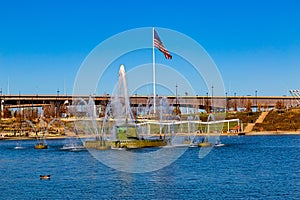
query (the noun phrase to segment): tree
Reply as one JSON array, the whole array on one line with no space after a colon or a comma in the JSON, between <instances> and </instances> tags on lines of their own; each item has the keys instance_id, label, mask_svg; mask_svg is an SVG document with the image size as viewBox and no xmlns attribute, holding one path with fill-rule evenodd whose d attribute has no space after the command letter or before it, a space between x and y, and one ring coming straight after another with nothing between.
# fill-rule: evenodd
<instances>
[{"instance_id":1,"label":"tree","mask_svg":"<svg viewBox=\"0 0 300 200\"><path fill-rule=\"evenodd\" d=\"M260 112L261 110L261 104L260 100L257 104L257 112Z\"/></svg>"},{"instance_id":2,"label":"tree","mask_svg":"<svg viewBox=\"0 0 300 200\"><path fill-rule=\"evenodd\" d=\"M209 101L207 98L205 101L205 109L207 113L210 113L210 106Z\"/></svg>"},{"instance_id":3,"label":"tree","mask_svg":"<svg viewBox=\"0 0 300 200\"><path fill-rule=\"evenodd\" d=\"M268 107L268 103L266 102L265 102L263 107L264 109L264 111L266 111Z\"/></svg>"},{"instance_id":4,"label":"tree","mask_svg":"<svg viewBox=\"0 0 300 200\"><path fill-rule=\"evenodd\" d=\"M56 113L58 110L55 105L54 102L50 102L52 103L49 105L47 105L43 106L43 111L44 117L48 118L55 117L56 115Z\"/></svg>"},{"instance_id":5,"label":"tree","mask_svg":"<svg viewBox=\"0 0 300 200\"><path fill-rule=\"evenodd\" d=\"M6 118L11 118L12 116L12 115L11 111L7 108L6 107L3 111L3 117Z\"/></svg>"},{"instance_id":6,"label":"tree","mask_svg":"<svg viewBox=\"0 0 300 200\"><path fill-rule=\"evenodd\" d=\"M251 110L252 103L250 99L249 98L245 106L246 110L246 112L252 112L252 108Z\"/></svg>"},{"instance_id":7,"label":"tree","mask_svg":"<svg viewBox=\"0 0 300 200\"><path fill-rule=\"evenodd\" d=\"M23 112L23 117L29 120L32 120L37 118L38 116L38 109L36 108L31 108L27 109L24 109Z\"/></svg>"},{"instance_id":8,"label":"tree","mask_svg":"<svg viewBox=\"0 0 300 200\"><path fill-rule=\"evenodd\" d=\"M237 111L237 103L235 98L234 103L234 111Z\"/></svg>"},{"instance_id":9,"label":"tree","mask_svg":"<svg viewBox=\"0 0 300 200\"><path fill-rule=\"evenodd\" d=\"M181 111L179 105L176 105L176 108L175 106L173 111L176 116L179 115L177 116L181 116Z\"/></svg>"},{"instance_id":10,"label":"tree","mask_svg":"<svg viewBox=\"0 0 300 200\"><path fill-rule=\"evenodd\" d=\"M278 100L275 105L275 108L278 109L283 109L284 107L283 102Z\"/></svg>"}]
</instances>

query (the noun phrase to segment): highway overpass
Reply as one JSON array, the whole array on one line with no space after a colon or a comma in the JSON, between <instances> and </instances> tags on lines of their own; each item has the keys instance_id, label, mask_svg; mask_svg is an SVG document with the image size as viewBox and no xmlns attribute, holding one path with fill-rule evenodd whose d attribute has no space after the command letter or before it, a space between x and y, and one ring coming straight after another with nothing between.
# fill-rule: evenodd
<instances>
[{"instance_id":1,"label":"highway overpass","mask_svg":"<svg viewBox=\"0 0 300 200\"><path fill-rule=\"evenodd\" d=\"M227 108L227 109L236 107L239 108L245 108L248 103L250 102L252 108L259 106L263 108L270 108L275 107L276 103L280 102L284 107L294 107L298 104L296 99L292 96L213 96L178 96L176 99L176 96L167 96L171 104L177 104L181 106L199 108L203 109L208 107ZM75 99L81 98L87 102L90 96L80 95L17 95L1 95L0 98L1 111L5 108L28 107L39 107L52 104L56 105L60 105L64 104L71 105ZM131 105L134 107L140 104L145 106L149 101L149 96L138 95L134 95L130 97ZM112 97L108 95L103 95L101 96L93 96L96 105L106 106Z\"/></svg>"}]
</instances>

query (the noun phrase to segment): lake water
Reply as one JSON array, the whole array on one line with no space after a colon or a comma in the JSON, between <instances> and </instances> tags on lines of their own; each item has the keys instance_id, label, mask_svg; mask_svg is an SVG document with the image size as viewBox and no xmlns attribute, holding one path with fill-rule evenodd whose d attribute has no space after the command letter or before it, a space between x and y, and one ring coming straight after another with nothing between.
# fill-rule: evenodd
<instances>
[{"instance_id":1,"label":"lake water","mask_svg":"<svg viewBox=\"0 0 300 200\"><path fill-rule=\"evenodd\" d=\"M201 159L198 158L199 148L189 148L180 158L170 165L157 171L142 174L120 172L104 165L93 157L88 151L72 152L59 150L67 140L48 140L49 149L43 150L32 149L36 141L22 141L23 150L14 150L17 141L0 141L0 199L7 199L300 199L300 136L286 135L288 136L258 136L222 137L221 141L227 146L215 148L205 157ZM39 174L51 174L51 180L40 180Z\"/></svg>"}]
</instances>

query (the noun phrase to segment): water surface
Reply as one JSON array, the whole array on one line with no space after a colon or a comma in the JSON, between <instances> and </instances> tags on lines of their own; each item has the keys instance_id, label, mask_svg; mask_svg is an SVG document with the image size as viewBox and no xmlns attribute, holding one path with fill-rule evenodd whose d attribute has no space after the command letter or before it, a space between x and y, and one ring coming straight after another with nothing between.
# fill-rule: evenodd
<instances>
[{"instance_id":1,"label":"water surface","mask_svg":"<svg viewBox=\"0 0 300 200\"><path fill-rule=\"evenodd\" d=\"M43 150L32 149L36 141L22 141L23 150L12 149L16 146L17 141L0 141L0 199L144 199L245 199L300 199L300 136L260 136L222 137L221 141L227 146L215 148L203 159L198 158L199 148L189 148L179 159L169 166L157 171L139 174L119 172L104 165L93 157L88 151L72 152L59 150L67 140L48 140L49 149ZM51 180L40 180L38 175L51 174ZM146 150L136 150L141 152Z\"/></svg>"}]
</instances>

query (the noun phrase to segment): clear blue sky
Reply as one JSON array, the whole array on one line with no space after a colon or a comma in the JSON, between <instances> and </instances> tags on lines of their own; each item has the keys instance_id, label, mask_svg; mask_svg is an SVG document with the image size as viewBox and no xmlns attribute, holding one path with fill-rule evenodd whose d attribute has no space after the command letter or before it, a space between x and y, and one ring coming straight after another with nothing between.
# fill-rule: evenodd
<instances>
[{"instance_id":1,"label":"clear blue sky","mask_svg":"<svg viewBox=\"0 0 300 200\"><path fill-rule=\"evenodd\" d=\"M217 65L222 75L228 94L247 95L254 95L256 89L259 95L286 95L289 89L300 89L299 75L300 71L300 1L294 0L263 1L259 0L233 1L229 0L221 2L216 0L198 1L184 0L179 3L173 0L161 1L156 0L148 1L80 1L30 0L26 1L2 0L0 4L0 84L4 94L8 92L8 81L10 82L10 94L36 94L56 94L58 87L63 94L64 84L68 93L72 92L73 83L78 69L84 59L92 49L102 41L118 33L129 29L141 27L164 27L181 32L193 38L205 48Z\"/></svg>"}]
</instances>

